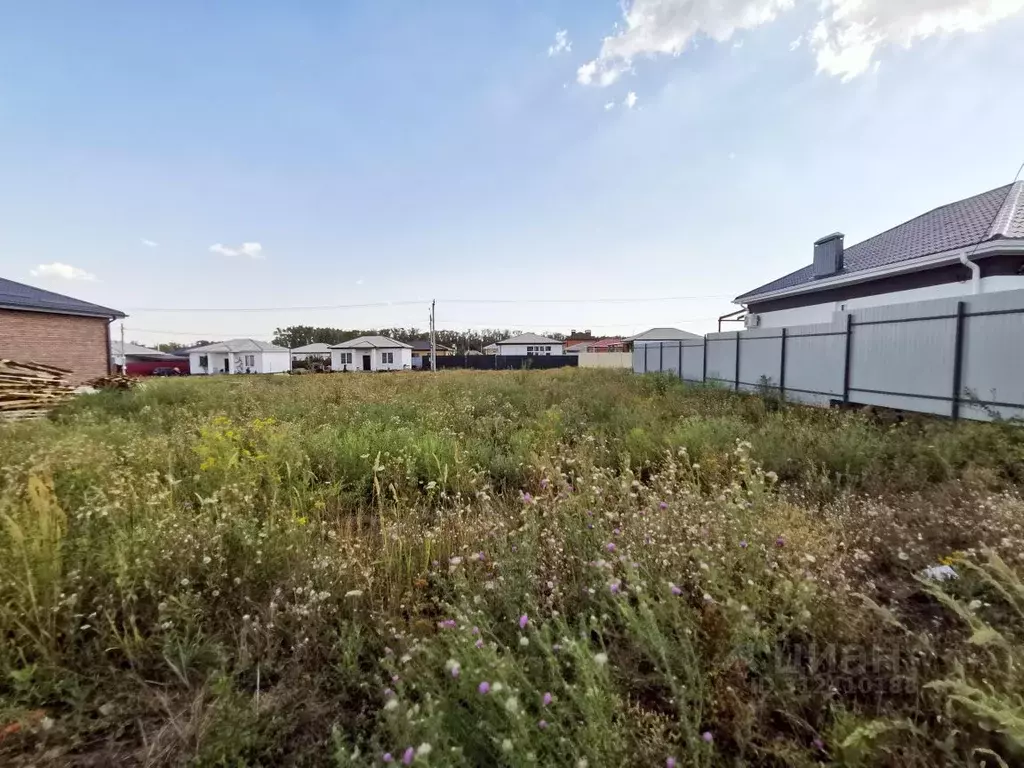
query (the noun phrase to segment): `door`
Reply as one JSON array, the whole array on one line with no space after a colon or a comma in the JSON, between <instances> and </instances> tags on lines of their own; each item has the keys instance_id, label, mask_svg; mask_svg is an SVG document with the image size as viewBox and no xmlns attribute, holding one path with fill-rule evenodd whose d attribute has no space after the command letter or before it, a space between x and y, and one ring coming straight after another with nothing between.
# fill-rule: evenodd
<instances>
[{"instance_id":1,"label":"door","mask_svg":"<svg viewBox=\"0 0 1024 768\"><path fill-rule=\"evenodd\" d=\"M365 371L371 371L371 356L368 354L365 355L363 355L362 362L362 369Z\"/></svg>"}]
</instances>

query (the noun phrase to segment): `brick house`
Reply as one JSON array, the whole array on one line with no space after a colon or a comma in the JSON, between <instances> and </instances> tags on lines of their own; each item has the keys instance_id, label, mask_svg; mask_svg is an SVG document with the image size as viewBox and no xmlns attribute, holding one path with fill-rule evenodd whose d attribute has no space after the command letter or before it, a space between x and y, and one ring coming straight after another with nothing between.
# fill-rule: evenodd
<instances>
[{"instance_id":1,"label":"brick house","mask_svg":"<svg viewBox=\"0 0 1024 768\"><path fill-rule=\"evenodd\" d=\"M70 381L79 383L108 373L111 369L109 325L112 320L125 317L124 313L59 294L0 278L0 358L43 363L72 370Z\"/></svg>"}]
</instances>

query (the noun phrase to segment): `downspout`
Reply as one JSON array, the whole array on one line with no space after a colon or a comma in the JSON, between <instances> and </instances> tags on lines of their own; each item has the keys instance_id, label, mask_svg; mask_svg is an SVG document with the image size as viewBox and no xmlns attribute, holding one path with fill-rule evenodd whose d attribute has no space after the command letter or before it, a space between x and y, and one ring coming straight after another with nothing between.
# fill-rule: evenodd
<instances>
[{"instance_id":1,"label":"downspout","mask_svg":"<svg viewBox=\"0 0 1024 768\"><path fill-rule=\"evenodd\" d=\"M971 270L972 274L972 294L979 295L982 291L980 266L975 262L970 260L970 255L966 253L961 253L960 257L960 262Z\"/></svg>"}]
</instances>

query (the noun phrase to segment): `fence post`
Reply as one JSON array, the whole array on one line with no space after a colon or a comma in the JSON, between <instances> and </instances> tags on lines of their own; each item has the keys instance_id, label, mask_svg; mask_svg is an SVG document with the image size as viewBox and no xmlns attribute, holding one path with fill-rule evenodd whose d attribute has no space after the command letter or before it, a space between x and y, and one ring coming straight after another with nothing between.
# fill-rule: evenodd
<instances>
[{"instance_id":1,"label":"fence post","mask_svg":"<svg viewBox=\"0 0 1024 768\"><path fill-rule=\"evenodd\" d=\"M643 373L648 373L647 350L647 345L643 343L642 347L643 353L642 351L643 357Z\"/></svg>"},{"instance_id":2,"label":"fence post","mask_svg":"<svg viewBox=\"0 0 1024 768\"><path fill-rule=\"evenodd\" d=\"M851 364L851 353L852 321L852 313L848 313L846 317L845 356L843 386L843 403L848 405L849 399Z\"/></svg>"},{"instance_id":3,"label":"fence post","mask_svg":"<svg viewBox=\"0 0 1024 768\"><path fill-rule=\"evenodd\" d=\"M737 330L735 337L736 352L735 353L735 391L740 392L740 347L741 341L740 332Z\"/></svg>"},{"instance_id":4,"label":"fence post","mask_svg":"<svg viewBox=\"0 0 1024 768\"><path fill-rule=\"evenodd\" d=\"M678 362L678 376L681 381L684 379L683 372L683 343L680 339L679 343Z\"/></svg>"},{"instance_id":5,"label":"fence post","mask_svg":"<svg viewBox=\"0 0 1024 768\"><path fill-rule=\"evenodd\" d=\"M702 362L702 382L706 384L707 376L706 377L707 369L707 349L708 337L706 334L703 340L704 342L702 348L703 359Z\"/></svg>"},{"instance_id":6,"label":"fence post","mask_svg":"<svg viewBox=\"0 0 1024 768\"><path fill-rule=\"evenodd\" d=\"M781 399L785 401L785 384L786 362L786 350L787 330L784 326L781 330L781 343L780 366L780 383L779 381L780 395Z\"/></svg>"},{"instance_id":7,"label":"fence post","mask_svg":"<svg viewBox=\"0 0 1024 768\"><path fill-rule=\"evenodd\" d=\"M663 357L664 342L660 340L659 345L659 373L664 372Z\"/></svg>"},{"instance_id":8,"label":"fence post","mask_svg":"<svg viewBox=\"0 0 1024 768\"><path fill-rule=\"evenodd\" d=\"M960 404L962 380L963 352L963 332L965 316L965 305L964 301L957 301L955 325L952 393L952 399L951 418L958 421L960 414Z\"/></svg>"}]
</instances>

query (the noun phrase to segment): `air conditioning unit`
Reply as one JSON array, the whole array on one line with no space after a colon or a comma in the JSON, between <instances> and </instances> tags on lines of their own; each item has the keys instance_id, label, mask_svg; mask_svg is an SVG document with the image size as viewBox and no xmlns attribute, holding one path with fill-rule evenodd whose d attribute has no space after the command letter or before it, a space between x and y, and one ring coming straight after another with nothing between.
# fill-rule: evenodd
<instances>
[{"instance_id":1,"label":"air conditioning unit","mask_svg":"<svg viewBox=\"0 0 1024 768\"><path fill-rule=\"evenodd\" d=\"M760 327L762 318L759 314L749 313L746 317L746 328L756 328Z\"/></svg>"}]
</instances>

